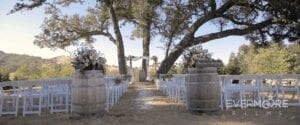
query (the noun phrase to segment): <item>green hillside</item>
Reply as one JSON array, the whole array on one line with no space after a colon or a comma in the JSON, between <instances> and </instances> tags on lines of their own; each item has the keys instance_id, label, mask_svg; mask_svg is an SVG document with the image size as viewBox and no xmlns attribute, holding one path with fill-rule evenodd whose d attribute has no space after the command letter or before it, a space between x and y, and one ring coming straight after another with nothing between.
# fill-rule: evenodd
<instances>
[{"instance_id":1,"label":"green hillside","mask_svg":"<svg viewBox=\"0 0 300 125\"><path fill-rule=\"evenodd\" d=\"M27 80L44 79L62 77L68 77L73 75L75 71L71 64L71 58L67 56L60 56L49 59L44 59L40 57L25 55L6 53L2 51L0 51L0 82L2 81L15 80ZM114 75L118 74L118 67L116 66L110 65L106 65L105 68L105 73L108 75Z\"/></svg>"},{"instance_id":2,"label":"green hillside","mask_svg":"<svg viewBox=\"0 0 300 125\"><path fill-rule=\"evenodd\" d=\"M25 80L42 79L58 77L62 77L71 76L74 72L74 70L70 63L71 61L70 57L65 56L61 56L49 59L44 59L40 57L25 55L6 53L2 51L0 51L0 81L15 80Z\"/></svg>"}]
</instances>

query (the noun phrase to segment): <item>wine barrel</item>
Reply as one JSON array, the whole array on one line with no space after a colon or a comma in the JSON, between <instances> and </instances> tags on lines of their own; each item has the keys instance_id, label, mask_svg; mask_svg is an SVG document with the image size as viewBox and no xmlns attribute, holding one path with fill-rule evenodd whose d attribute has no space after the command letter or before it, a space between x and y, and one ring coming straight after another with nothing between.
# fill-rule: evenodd
<instances>
[{"instance_id":1,"label":"wine barrel","mask_svg":"<svg viewBox=\"0 0 300 125\"><path fill-rule=\"evenodd\" d=\"M101 70L87 70L82 73L78 71L77 70L75 74L73 77L72 86L71 84L72 103L73 113L75 113L83 116L92 115L98 115L98 114L102 115L105 111L105 100L106 96L105 87L104 76Z\"/></svg>"},{"instance_id":2,"label":"wine barrel","mask_svg":"<svg viewBox=\"0 0 300 125\"><path fill-rule=\"evenodd\" d=\"M215 111L219 109L220 99L220 87L218 77L218 75L216 71L216 67L203 67L201 68L189 68L187 72L191 73L186 76L187 97L188 110L191 111L200 111L204 112L209 111Z\"/></svg>"}]
</instances>

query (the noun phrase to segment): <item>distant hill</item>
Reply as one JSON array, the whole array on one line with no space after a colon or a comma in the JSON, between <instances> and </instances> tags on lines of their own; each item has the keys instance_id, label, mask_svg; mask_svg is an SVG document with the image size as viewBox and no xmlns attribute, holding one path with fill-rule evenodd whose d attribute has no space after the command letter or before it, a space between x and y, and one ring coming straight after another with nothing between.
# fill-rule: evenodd
<instances>
[{"instance_id":1,"label":"distant hill","mask_svg":"<svg viewBox=\"0 0 300 125\"><path fill-rule=\"evenodd\" d=\"M61 64L70 63L71 59L70 57L65 56L61 56L49 59L44 59L40 57L25 55L24 53L23 55L19 54L6 53L2 51L0 51L0 65L1 67L5 67L9 68L10 72L13 72L21 66L25 64L45 64Z\"/></svg>"},{"instance_id":2,"label":"distant hill","mask_svg":"<svg viewBox=\"0 0 300 125\"><path fill-rule=\"evenodd\" d=\"M65 56L57 56L59 57L56 57L52 58L47 60L49 60L53 63L60 64L69 64L71 61L71 57Z\"/></svg>"},{"instance_id":3,"label":"distant hill","mask_svg":"<svg viewBox=\"0 0 300 125\"><path fill-rule=\"evenodd\" d=\"M44 59L40 57L26 55L24 54L20 54L6 53L0 50L0 81L4 79L4 80L8 79L1 78L1 74L9 73L9 77L10 80L15 80L15 78L27 80L30 79L41 79L57 77L61 77L70 76L74 73L74 69L71 65L71 57L65 56L60 56L48 59ZM118 74L118 66L110 65L106 65L106 74L109 75L114 75Z\"/></svg>"}]
</instances>

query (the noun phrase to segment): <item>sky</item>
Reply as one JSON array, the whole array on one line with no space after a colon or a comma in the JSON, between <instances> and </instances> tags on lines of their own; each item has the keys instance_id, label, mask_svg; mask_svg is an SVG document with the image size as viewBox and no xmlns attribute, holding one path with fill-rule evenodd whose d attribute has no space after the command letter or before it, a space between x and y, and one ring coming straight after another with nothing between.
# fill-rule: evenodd
<instances>
[{"instance_id":1,"label":"sky","mask_svg":"<svg viewBox=\"0 0 300 125\"><path fill-rule=\"evenodd\" d=\"M8 15L7 14L13 7L17 0L0 0L0 50L9 53L23 54L42 57L43 58L52 58L58 56L64 55L69 56L72 51L74 47L70 47L65 50L58 49L54 50L47 48L40 48L33 44L34 36L41 32L40 27L43 21L46 16L43 12L43 6L29 11L23 11ZM240 45L245 44L249 44L249 42L245 40L243 36L231 36L225 38L214 40L207 43L203 44L203 48L208 49L209 52L213 54L213 58L217 59L221 59L225 64L228 62L229 57L232 52L237 52ZM142 43L141 39L130 39L132 29L135 28L132 26L121 27L121 31L123 36L125 51L125 56L131 55L138 56L142 56ZM102 52L107 60L107 64L113 65L117 65L117 59L116 46L110 41L107 38L99 36L94 44L95 49ZM164 50L160 49L162 45L161 39L158 37L153 37L150 46L150 56L157 56L160 62L164 57ZM93 6L94 3L87 2L83 5L76 4L69 7L63 9L63 13L72 14L78 13L84 15L87 6ZM217 31L217 26L208 23L203 25L196 34L198 35L205 34ZM141 61L137 61L132 64L138 67L141 65Z\"/></svg>"}]
</instances>

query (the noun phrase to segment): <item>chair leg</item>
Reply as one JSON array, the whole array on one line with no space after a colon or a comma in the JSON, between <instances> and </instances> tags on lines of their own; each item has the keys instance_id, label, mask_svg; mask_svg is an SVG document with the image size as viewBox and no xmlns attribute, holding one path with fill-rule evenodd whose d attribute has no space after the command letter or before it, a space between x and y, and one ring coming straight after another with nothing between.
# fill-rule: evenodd
<instances>
[{"instance_id":1,"label":"chair leg","mask_svg":"<svg viewBox=\"0 0 300 125\"><path fill-rule=\"evenodd\" d=\"M239 90L239 94L241 102L243 99L243 90ZM245 107L241 106L242 109L245 109L243 108Z\"/></svg>"},{"instance_id":2,"label":"chair leg","mask_svg":"<svg viewBox=\"0 0 300 125\"><path fill-rule=\"evenodd\" d=\"M300 91L298 87L297 91L298 103L299 108L300 106L300 92L298 91Z\"/></svg>"},{"instance_id":3,"label":"chair leg","mask_svg":"<svg viewBox=\"0 0 300 125\"><path fill-rule=\"evenodd\" d=\"M50 94L48 94L47 105L47 109L48 111L50 106L51 108L51 99L52 95Z\"/></svg>"},{"instance_id":4,"label":"chair leg","mask_svg":"<svg viewBox=\"0 0 300 125\"><path fill-rule=\"evenodd\" d=\"M23 117L25 117L26 107L26 98L28 97L24 96L23 97Z\"/></svg>"},{"instance_id":5,"label":"chair leg","mask_svg":"<svg viewBox=\"0 0 300 125\"><path fill-rule=\"evenodd\" d=\"M68 102L69 104L69 96L67 95L64 97L66 98L65 103L66 109L66 113L70 112L69 111L69 107Z\"/></svg>"},{"instance_id":6,"label":"chair leg","mask_svg":"<svg viewBox=\"0 0 300 125\"><path fill-rule=\"evenodd\" d=\"M228 100L228 92L229 92L225 87L224 92L224 98L226 111L228 109L226 101Z\"/></svg>"},{"instance_id":7,"label":"chair leg","mask_svg":"<svg viewBox=\"0 0 300 125\"><path fill-rule=\"evenodd\" d=\"M41 116L41 110L42 104L43 96L40 96L39 99L39 111L38 115Z\"/></svg>"},{"instance_id":8,"label":"chair leg","mask_svg":"<svg viewBox=\"0 0 300 125\"><path fill-rule=\"evenodd\" d=\"M16 96L16 100L15 107L16 108L15 111L15 116L19 115L18 114L18 108L19 102L19 98L20 97Z\"/></svg>"},{"instance_id":9,"label":"chair leg","mask_svg":"<svg viewBox=\"0 0 300 125\"><path fill-rule=\"evenodd\" d=\"M52 93L50 100L50 114L53 114L53 104L54 106L53 99L54 98L53 95Z\"/></svg>"},{"instance_id":10,"label":"chair leg","mask_svg":"<svg viewBox=\"0 0 300 125\"><path fill-rule=\"evenodd\" d=\"M72 100L71 95L69 95L69 100L70 110L71 114L73 111Z\"/></svg>"},{"instance_id":11,"label":"chair leg","mask_svg":"<svg viewBox=\"0 0 300 125\"><path fill-rule=\"evenodd\" d=\"M2 116L3 103L3 98L1 96L0 101L0 116Z\"/></svg>"}]
</instances>

